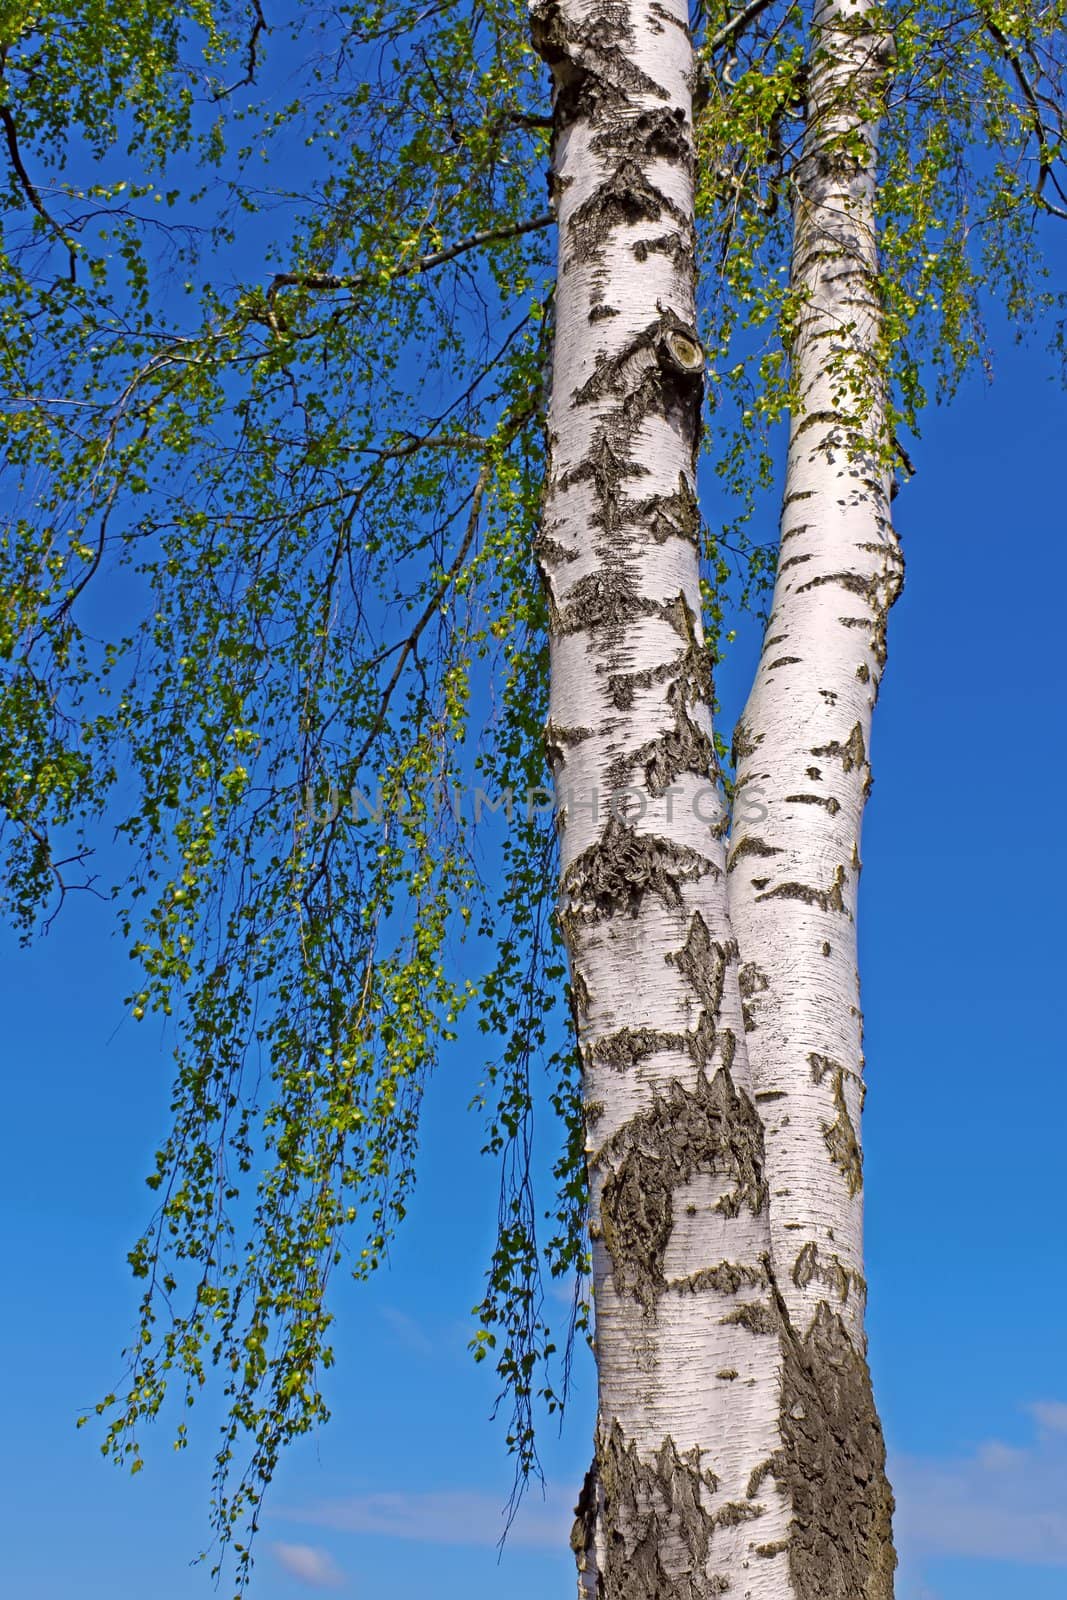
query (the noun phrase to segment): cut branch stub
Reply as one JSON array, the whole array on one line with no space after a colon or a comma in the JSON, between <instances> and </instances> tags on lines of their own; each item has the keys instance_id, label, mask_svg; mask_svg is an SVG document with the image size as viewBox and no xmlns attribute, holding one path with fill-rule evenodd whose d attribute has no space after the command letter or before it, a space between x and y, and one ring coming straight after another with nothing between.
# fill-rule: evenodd
<instances>
[{"instance_id":1,"label":"cut branch stub","mask_svg":"<svg viewBox=\"0 0 1067 1600\"><path fill-rule=\"evenodd\" d=\"M665 369L689 379L702 379L705 359L703 349L695 331L679 323L662 327L656 348L658 359Z\"/></svg>"}]
</instances>

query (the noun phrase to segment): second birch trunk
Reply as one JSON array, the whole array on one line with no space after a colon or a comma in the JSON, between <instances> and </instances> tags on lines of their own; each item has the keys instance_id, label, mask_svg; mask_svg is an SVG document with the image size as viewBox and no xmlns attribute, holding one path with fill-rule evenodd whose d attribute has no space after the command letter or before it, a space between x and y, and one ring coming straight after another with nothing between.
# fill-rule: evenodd
<instances>
[{"instance_id":1,"label":"second birch trunk","mask_svg":"<svg viewBox=\"0 0 1067 1600\"><path fill-rule=\"evenodd\" d=\"M799 302L792 358L795 397L783 507L778 577L756 680L736 735L737 797L729 860L729 909L739 947L748 1047L766 1138L773 1268L783 1316L784 1413L792 1447L808 1463L793 1570L802 1600L886 1600L892 1593L891 1496L866 1362L860 1121L865 1089L856 935L861 818L870 784L870 723L885 660L886 618L901 585L902 564L890 514L891 476L876 243L875 172L879 106L892 48L867 1L832 0L815 11L809 68L807 134L795 190L792 286Z\"/></svg>"}]
</instances>

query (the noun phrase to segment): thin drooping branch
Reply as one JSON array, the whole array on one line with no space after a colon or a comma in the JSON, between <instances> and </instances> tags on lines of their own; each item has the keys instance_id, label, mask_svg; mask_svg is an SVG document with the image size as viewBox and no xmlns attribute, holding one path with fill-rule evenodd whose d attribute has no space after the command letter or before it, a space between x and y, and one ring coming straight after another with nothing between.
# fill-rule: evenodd
<instances>
[{"instance_id":1,"label":"thin drooping branch","mask_svg":"<svg viewBox=\"0 0 1067 1600\"><path fill-rule=\"evenodd\" d=\"M269 30L260 0L250 0L252 11L252 24L249 34L246 50L244 75L233 83L217 91L213 97L216 102L231 95L240 89L252 85L255 81L259 63L259 46L261 35Z\"/></svg>"},{"instance_id":2,"label":"thin drooping branch","mask_svg":"<svg viewBox=\"0 0 1067 1600\"><path fill-rule=\"evenodd\" d=\"M493 463L488 460L481 468L472 494L466 528L457 553L398 649L398 657L391 675L380 696L379 709L369 732L353 759L353 770L357 770L384 726L390 702L402 675L405 664L418 645L420 638L463 568L476 537L484 498L490 481Z\"/></svg>"},{"instance_id":3,"label":"thin drooping branch","mask_svg":"<svg viewBox=\"0 0 1067 1600\"><path fill-rule=\"evenodd\" d=\"M75 278L77 254L76 244L47 210L24 164L19 144L17 126L10 108L0 103L0 121L3 125L9 157L19 185L31 207L55 237L66 246L69 253L71 282Z\"/></svg>"},{"instance_id":4,"label":"thin drooping branch","mask_svg":"<svg viewBox=\"0 0 1067 1600\"><path fill-rule=\"evenodd\" d=\"M748 4L728 20L705 44L703 52L709 55L715 54L726 45L735 42L747 29L771 4L773 0L751 0Z\"/></svg>"},{"instance_id":5,"label":"thin drooping branch","mask_svg":"<svg viewBox=\"0 0 1067 1600\"><path fill-rule=\"evenodd\" d=\"M481 230L451 245L412 260L390 273L394 279L428 272L469 252L490 244L504 242L553 225L556 219L552 213L544 213L524 223ZM368 273L344 275L290 272L275 275L267 291L267 299L272 308L281 289L290 288L329 292L364 289L376 281L376 275Z\"/></svg>"},{"instance_id":6,"label":"thin drooping branch","mask_svg":"<svg viewBox=\"0 0 1067 1600\"><path fill-rule=\"evenodd\" d=\"M1067 221L1067 212L1046 199L1043 192L1046 184L1050 181L1060 198L1067 204L1067 196L1055 173L1053 161L1062 144L1064 133L1064 121L1062 109L1052 103L1060 124L1054 136L1050 136L1041 107L1038 94L1025 69L1018 51L991 17L983 15L985 29L993 39L1010 67L1028 107L1032 133L1037 143L1039 155L1038 181L1034 189L1034 197L1045 212Z\"/></svg>"}]
</instances>

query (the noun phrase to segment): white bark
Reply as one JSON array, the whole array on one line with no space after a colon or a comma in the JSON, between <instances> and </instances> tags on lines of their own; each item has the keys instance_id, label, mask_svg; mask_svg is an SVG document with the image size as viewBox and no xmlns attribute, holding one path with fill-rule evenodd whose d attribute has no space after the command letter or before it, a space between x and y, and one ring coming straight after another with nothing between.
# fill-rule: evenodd
<instances>
[{"instance_id":1,"label":"white bark","mask_svg":"<svg viewBox=\"0 0 1067 1600\"><path fill-rule=\"evenodd\" d=\"M877 105L891 42L877 32L870 0L831 0L816 10L810 70L807 136L795 200L793 285L804 297L792 357L798 399L792 420L776 589L756 681L737 734L739 793L730 850L729 906L740 951L750 1059L766 1133L773 1263L792 1338L802 1350L822 1348L849 1377L850 1393L835 1398L836 1414L863 1469L858 1489L842 1462L836 1494L845 1496L835 1537L847 1560L842 1589L822 1579L821 1595L880 1596L892 1593L891 1504L865 1362L860 1125L863 1063L855 921L862 812L868 790L871 717L884 664L886 615L901 583L901 560L891 521L874 207Z\"/></svg>"},{"instance_id":2,"label":"white bark","mask_svg":"<svg viewBox=\"0 0 1067 1600\"><path fill-rule=\"evenodd\" d=\"M726 911L723 808L714 785L707 660L701 631L694 473L703 363L695 332L691 104L693 61L685 0L540 0L531 7L535 39L555 78L554 182L560 239L547 481L538 555L549 598L552 664L551 718L546 737L561 809L562 909L584 1062L591 1192L599 1404L596 1451L574 1529L582 1595L606 1600L699 1600L726 1592L753 1600L796 1600L788 1558L790 1503L783 1487L779 1322L772 1289L761 1129L750 1096L736 957Z\"/></svg>"}]
</instances>

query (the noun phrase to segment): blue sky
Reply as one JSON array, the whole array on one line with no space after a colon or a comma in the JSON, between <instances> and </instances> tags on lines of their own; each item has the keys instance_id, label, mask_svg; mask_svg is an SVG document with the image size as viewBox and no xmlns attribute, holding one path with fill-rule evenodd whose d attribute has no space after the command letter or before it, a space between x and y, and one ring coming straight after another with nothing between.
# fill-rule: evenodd
<instances>
[{"instance_id":1,"label":"blue sky","mask_svg":"<svg viewBox=\"0 0 1067 1600\"><path fill-rule=\"evenodd\" d=\"M1062 912L1067 884L1062 638L1063 460L1067 405L1040 348L1020 349L1001 337L993 385L974 379L951 409L932 411L913 454L919 473L896 503L908 566L906 589L891 618L889 671L874 724L875 785L865 833L861 932L870 1088L866 1120L871 1355L898 1497L899 1600L1060 1600L1067 1591L1067 1283L1063 1245L1064 1011ZM117 1379L137 1300L125 1259L150 1207L143 1179L166 1118L171 1044L157 1022L133 1023L122 1003L132 972L105 905L74 896L49 935L24 952L5 936L0 981L7 1142L0 1170L5 1313L0 1322L5 1450L0 1467L0 1583L20 1600L184 1600L213 1593L206 1568L191 1565L205 1538L212 1428L209 1405L194 1417L193 1446L176 1456L164 1426L148 1442L146 1470L132 1481L101 1459L93 1427L75 1431L75 1418ZM529 1497L498 1561L501 1509L511 1485L502 1421L492 1422L493 1376L466 1352L495 1220L495 1171L479 1159L480 1123L465 1111L482 1073L473 1042L449 1056L427 1093L422 1179L388 1267L369 1285L339 1284L332 1424L285 1460L268 1504L251 1595L258 1600L331 1592L361 1600L494 1600L504 1586L514 1600L573 1594L569 1512L588 1459L593 1403L592 1366L583 1359L562 1438L545 1431L546 1495ZM739 709L758 640L748 627L719 678L726 727Z\"/></svg>"}]
</instances>

